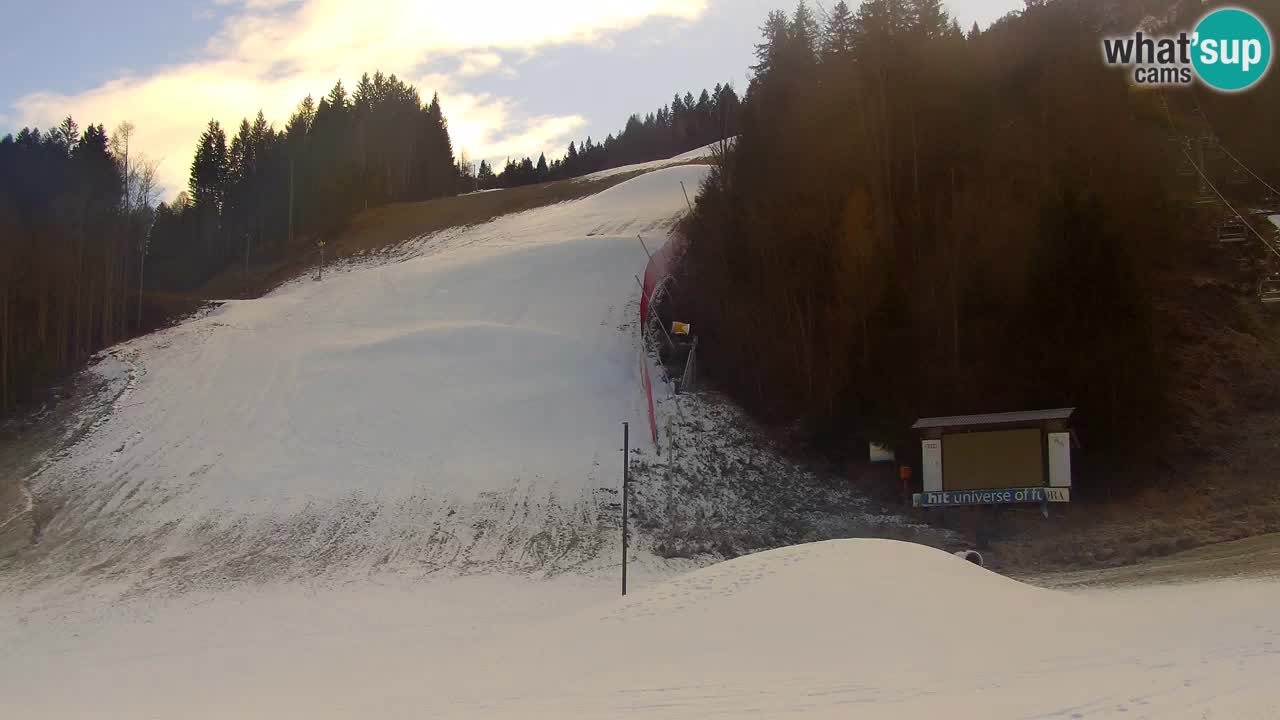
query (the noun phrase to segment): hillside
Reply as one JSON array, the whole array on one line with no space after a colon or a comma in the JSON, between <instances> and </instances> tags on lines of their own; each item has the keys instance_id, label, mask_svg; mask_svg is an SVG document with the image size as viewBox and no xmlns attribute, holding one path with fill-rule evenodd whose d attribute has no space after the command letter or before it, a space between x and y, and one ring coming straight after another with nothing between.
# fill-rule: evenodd
<instances>
[{"instance_id":1,"label":"hillside","mask_svg":"<svg viewBox=\"0 0 1280 720\"><path fill-rule=\"evenodd\" d=\"M870 540L799 545L706 567L724 557L826 537L889 535L954 547L955 538L887 512L823 466L799 463L722 395L675 396L658 383L659 447L634 431L631 597L618 601L620 420L647 426L639 373L647 362L636 324L644 250L636 235L658 244L687 207L679 184L696 185L709 169L695 164L652 170L588 197L417 236L334 264L319 283L304 275L257 299L223 302L186 322L109 349L82 380L80 404L55 412L40 466L25 476L6 522L0 610L0 707L17 716L130 717L145 715L354 717L594 717L621 713L681 717L750 713L844 717L853 704L870 717L1081 715L1149 710L1161 717L1201 717L1205 703L1234 715L1274 711L1265 682L1272 668L1274 585L1220 584L1191 589L1060 593L1022 585L925 546ZM1214 647L1207 659L1187 648Z\"/></svg>"},{"instance_id":2,"label":"hillside","mask_svg":"<svg viewBox=\"0 0 1280 720\"><path fill-rule=\"evenodd\" d=\"M77 569L89 585L118 578L150 586L314 575L341 566L397 570L438 567L557 572L598 563L611 510L621 420L642 422L633 274L643 269L644 253L634 233L660 237L684 203L678 181L697 182L704 168L688 167L650 173L583 200L425 236L393 262L338 264L318 283L306 275L257 300L231 301L174 328L112 348L97 372L127 375L109 417L85 440L41 469L28 491L51 515L19 562L34 577L60 578Z\"/></svg>"},{"instance_id":3,"label":"hillside","mask_svg":"<svg viewBox=\"0 0 1280 720\"><path fill-rule=\"evenodd\" d=\"M792 466L749 427L734 426L734 409L707 398L694 429L660 384L658 410L680 414L677 432L715 439L677 438L685 450L674 464L668 447L651 447L640 371L649 362L638 333L638 284L647 256L638 235L656 248L688 205L680 186L697 187L707 170L691 156L615 174L603 192L485 221L487 215L527 202L529 188L378 209L360 217L336 246L344 251L319 283L306 273L258 299L224 301L172 328L112 347L85 375L79 414L58 413L47 424L80 431L33 432L9 449L32 457L7 489L4 572L18 587L121 588L118 592L172 592L273 580L447 571L555 574L601 572L617 563L621 422L631 421L637 481L633 510L660 567L676 556L696 561L840 533L910 535L917 532L880 512L827 475ZM588 193L599 178L541 189L542 198ZM722 462L754 447L750 468ZM464 217L476 222L436 229Z\"/></svg>"},{"instance_id":4,"label":"hillside","mask_svg":"<svg viewBox=\"0 0 1280 720\"><path fill-rule=\"evenodd\" d=\"M1280 84L1262 85L1258 105L1183 89L1137 87L1098 60L1099 33L1181 24L1197 0L1041 0L967 33L939 0L811 3L766 16L742 100L731 85L680 97L599 142L571 143L562 158L509 159L501 174L456 152L440 99L381 71L301 103L281 131L260 111L231 134L209 119L190 164L189 194L158 204L128 146L133 125L26 129L0 146L0 259L30 261L31 273L0 272L0 720L277 719L867 718L871 720L1227 720L1280 717L1280 440L1280 302L1280 229L1279 154L1258 139ZM697 52L662 58L691 78L723 43L712 29L746 5L726 0L696 8L607 7L592 26L557 12L513 13L519 45L489 18L387 30L376 16L329 24L368 61L392 60L402 40L440 71L412 75L446 85L448 102L492 115L494 148L598 127L561 99L569 88L605 107L614 93L647 93L594 53L668 50L630 42L655 29ZM362 8L250 2L234 7L207 55L240 33L266 47L261 30ZM328 31L279 41L345 67ZM919 422L916 417L1049 408L1072 410ZM484 43L484 56L439 44L459 29ZM469 94L486 74L521 91ZM538 54L555 66L553 86L537 85ZM547 110L517 139L524 112ZM950 507L988 499L1028 504Z\"/></svg>"},{"instance_id":5,"label":"hillside","mask_svg":"<svg viewBox=\"0 0 1280 720\"><path fill-rule=\"evenodd\" d=\"M1194 23L1207 12L1200 2L1037 1L987 27L963 32L936 3L869 3L818 13L804 5L767 17L743 105L743 130L726 161L715 166L679 232L688 250L676 275L681 288L665 314L698 327L699 377L804 451L845 469L863 492L888 499L898 492L892 475L867 466L868 443L887 445L922 477L921 438L910 429L918 418L1073 407L1072 503L1047 519L1036 506L1000 510L994 559L1008 569L1118 565L1207 544L1280 531L1280 496L1270 478L1280 404L1280 323L1258 288L1280 265L1276 233L1262 211L1274 208L1277 171L1261 119L1279 94L1274 79L1232 96L1192 87L1143 87L1125 70L1098 61L1099 36L1167 25L1169 33ZM979 511L961 508L929 517L974 538ZM1238 227L1240 243L1219 240L1224 227ZM1274 19L1275 3L1255 3L1260 17Z\"/></svg>"}]
</instances>

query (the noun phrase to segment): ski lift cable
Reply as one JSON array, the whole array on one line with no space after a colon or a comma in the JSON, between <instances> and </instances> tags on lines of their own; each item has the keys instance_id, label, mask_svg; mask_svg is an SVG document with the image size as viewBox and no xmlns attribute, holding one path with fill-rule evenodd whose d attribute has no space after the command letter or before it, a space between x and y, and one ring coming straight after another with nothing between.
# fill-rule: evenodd
<instances>
[{"instance_id":1,"label":"ski lift cable","mask_svg":"<svg viewBox=\"0 0 1280 720\"><path fill-rule=\"evenodd\" d=\"M1183 154L1207 185L1230 212L1236 216L1245 227L1249 229L1268 250L1280 258L1280 252L1257 231L1245 218L1239 211L1234 208L1191 157L1190 153L1184 149Z\"/></svg>"},{"instance_id":2,"label":"ski lift cable","mask_svg":"<svg viewBox=\"0 0 1280 720\"><path fill-rule=\"evenodd\" d=\"M1172 115L1168 101L1167 93L1162 89L1160 93L1161 104L1166 114L1170 130L1180 137L1182 136L1178 129Z\"/></svg>"},{"instance_id":3,"label":"ski lift cable","mask_svg":"<svg viewBox=\"0 0 1280 720\"><path fill-rule=\"evenodd\" d=\"M1235 215L1246 228L1272 253L1280 258L1280 251L1264 238L1225 197L1212 182L1192 157L1188 149L1184 145L1182 152L1187 161L1205 183L1231 213ZM1168 102L1167 94L1162 90L1160 96L1171 130L1180 137L1183 137L1174 120ZM1201 110L1193 90L1192 97L1196 104L1197 111L1206 124L1210 124ZM1226 148L1219 143L1219 147Z\"/></svg>"},{"instance_id":4,"label":"ski lift cable","mask_svg":"<svg viewBox=\"0 0 1280 720\"><path fill-rule=\"evenodd\" d=\"M1261 183L1275 196L1280 197L1280 192L1242 162L1224 145L1220 143L1219 148L1230 158L1249 174Z\"/></svg>"},{"instance_id":5,"label":"ski lift cable","mask_svg":"<svg viewBox=\"0 0 1280 720\"><path fill-rule=\"evenodd\" d=\"M1219 138L1217 145L1225 154L1247 173L1265 186L1275 196L1280 197L1280 190L1278 190L1247 166L1226 147ZM1198 101L1195 91L1191 89L1190 93L1195 105L1196 112L1213 133L1216 138L1217 136L1212 124Z\"/></svg>"}]
</instances>

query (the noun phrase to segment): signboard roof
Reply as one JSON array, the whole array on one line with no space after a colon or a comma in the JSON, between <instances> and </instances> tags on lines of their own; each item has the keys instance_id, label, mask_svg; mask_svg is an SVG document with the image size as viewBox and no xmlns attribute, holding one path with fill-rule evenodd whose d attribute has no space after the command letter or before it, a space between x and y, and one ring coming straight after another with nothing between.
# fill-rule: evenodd
<instances>
[{"instance_id":1,"label":"signboard roof","mask_svg":"<svg viewBox=\"0 0 1280 720\"><path fill-rule=\"evenodd\" d=\"M1061 408L1055 409L972 415L925 418L919 419L911 428L917 430L939 428L959 428L964 427L1013 425L1053 421L1069 420L1076 408Z\"/></svg>"}]
</instances>

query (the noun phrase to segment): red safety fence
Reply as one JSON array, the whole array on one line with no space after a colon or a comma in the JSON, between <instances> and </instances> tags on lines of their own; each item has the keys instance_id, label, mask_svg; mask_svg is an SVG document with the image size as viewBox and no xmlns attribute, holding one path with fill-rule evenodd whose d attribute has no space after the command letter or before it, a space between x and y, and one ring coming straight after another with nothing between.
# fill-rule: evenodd
<instances>
[{"instance_id":1,"label":"red safety fence","mask_svg":"<svg viewBox=\"0 0 1280 720\"><path fill-rule=\"evenodd\" d=\"M640 369L643 387L646 395L648 406L648 414L652 441L656 448L658 440L656 415L647 355L642 344L639 355Z\"/></svg>"},{"instance_id":2,"label":"red safety fence","mask_svg":"<svg viewBox=\"0 0 1280 720\"><path fill-rule=\"evenodd\" d=\"M670 237L651 257L647 265L643 279L644 294L641 299L641 318L642 328L647 327L648 315L648 306L655 290L662 281L674 272L678 260L684 249L686 241L680 235Z\"/></svg>"},{"instance_id":3,"label":"red safety fence","mask_svg":"<svg viewBox=\"0 0 1280 720\"><path fill-rule=\"evenodd\" d=\"M640 314L642 333L648 326L648 309L656 289L674 272L678 259L684 250L685 242L682 236L677 235L670 237L649 259L642 282L643 290L640 307ZM651 437L656 447L658 440L657 421L648 361L642 342L640 356L642 383L647 397Z\"/></svg>"}]
</instances>

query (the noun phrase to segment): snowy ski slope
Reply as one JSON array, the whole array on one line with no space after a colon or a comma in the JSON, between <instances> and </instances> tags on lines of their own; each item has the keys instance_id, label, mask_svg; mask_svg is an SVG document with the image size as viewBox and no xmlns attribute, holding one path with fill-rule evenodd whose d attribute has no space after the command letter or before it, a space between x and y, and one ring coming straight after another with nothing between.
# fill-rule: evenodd
<instances>
[{"instance_id":1,"label":"snowy ski slope","mask_svg":"<svg viewBox=\"0 0 1280 720\"><path fill-rule=\"evenodd\" d=\"M604 528L615 526L622 420L647 424L640 382L636 281L647 260L637 233L658 244L686 205L679 183L698 184L705 165L655 171L592 197L418 239L402 261L349 266L316 283L304 277L258 300L228 302L206 316L115 348L101 368L129 378L112 414L87 439L50 464L31 485L34 493L59 509L43 533L32 573L52 578L83 571L86 585L108 578L148 587L200 585L366 569L544 572L591 569L605 545Z\"/></svg>"},{"instance_id":2,"label":"snowy ski slope","mask_svg":"<svg viewBox=\"0 0 1280 720\"><path fill-rule=\"evenodd\" d=\"M646 263L637 232L654 246L686 205L678 184L696 187L705 166L658 169L599 195L412 240L393 257L338 267L319 284L302 278L259 300L227 303L205 316L113 349L96 367L115 400L90 433L29 481L40 507L52 508L22 566L0 578L0 718L779 718L1280 718L1280 584L1238 582L1074 592L1041 590L994 575L941 551L883 540L834 541L767 552L700 569L638 553L628 599L617 597L619 420L646 423L638 375L637 275Z\"/></svg>"},{"instance_id":3,"label":"snowy ski slope","mask_svg":"<svg viewBox=\"0 0 1280 720\"><path fill-rule=\"evenodd\" d=\"M663 160L659 160L600 171L573 179L577 182L594 180L606 178L639 170L653 170L665 168L684 163L701 160L713 156L714 152L720 147L720 143L715 143ZM736 137L726 139L724 143L724 148L732 148L736 141ZM689 192L693 194L695 187L689 187Z\"/></svg>"}]
</instances>

